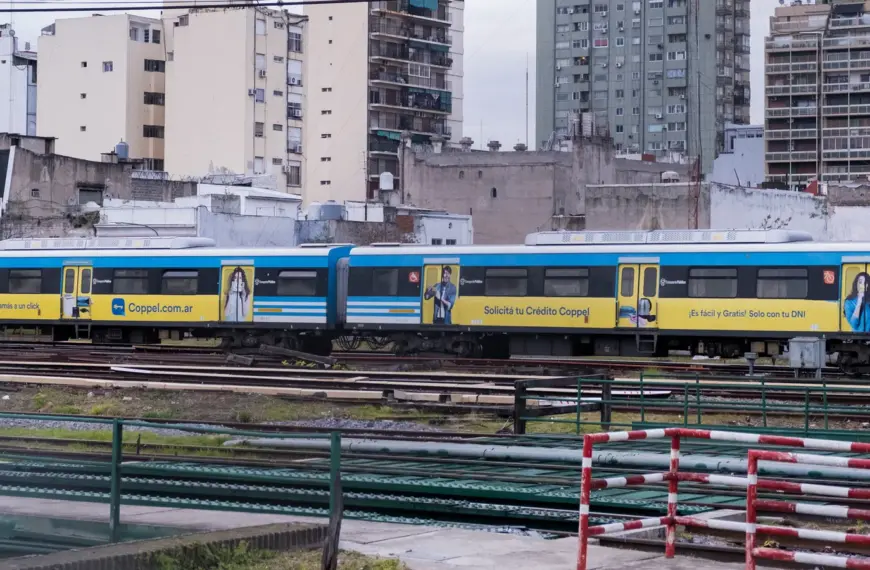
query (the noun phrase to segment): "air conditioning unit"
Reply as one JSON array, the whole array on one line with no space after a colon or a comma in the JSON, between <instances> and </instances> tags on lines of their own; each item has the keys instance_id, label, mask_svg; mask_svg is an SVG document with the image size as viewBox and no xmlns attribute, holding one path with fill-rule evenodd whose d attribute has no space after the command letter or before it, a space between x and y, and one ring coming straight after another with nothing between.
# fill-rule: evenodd
<instances>
[{"instance_id":1,"label":"air conditioning unit","mask_svg":"<svg viewBox=\"0 0 870 570\"><path fill-rule=\"evenodd\" d=\"M686 99L686 95L685 94L681 94L680 97L680 99L684 100Z\"/></svg>"},{"instance_id":2,"label":"air conditioning unit","mask_svg":"<svg viewBox=\"0 0 870 570\"><path fill-rule=\"evenodd\" d=\"M288 84L291 85L298 85L299 83L299 81L297 77L289 77L288 80Z\"/></svg>"},{"instance_id":3,"label":"air conditioning unit","mask_svg":"<svg viewBox=\"0 0 870 570\"><path fill-rule=\"evenodd\" d=\"M601 64L602 68L606 68L608 67L608 63L605 62Z\"/></svg>"},{"instance_id":4,"label":"air conditioning unit","mask_svg":"<svg viewBox=\"0 0 870 570\"><path fill-rule=\"evenodd\" d=\"M248 89L248 96L255 96L256 92L256 89Z\"/></svg>"},{"instance_id":5,"label":"air conditioning unit","mask_svg":"<svg viewBox=\"0 0 870 570\"><path fill-rule=\"evenodd\" d=\"M601 34L606 34L608 31L609 30L605 27L599 30Z\"/></svg>"},{"instance_id":6,"label":"air conditioning unit","mask_svg":"<svg viewBox=\"0 0 870 570\"><path fill-rule=\"evenodd\" d=\"M655 118L661 120L663 117L663 115L661 114L657 114L656 113Z\"/></svg>"},{"instance_id":7,"label":"air conditioning unit","mask_svg":"<svg viewBox=\"0 0 870 570\"><path fill-rule=\"evenodd\" d=\"M265 78L266 76L266 71L265 69L262 69L258 70L258 76L261 78Z\"/></svg>"},{"instance_id":8,"label":"air conditioning unit","mask_svg":"<svg viewBox=\"0 0 870 570\"><path fill-rule=\"evenodd\" d=\"M639 9L635 9L634 12L635 15L639 15L641 14L641 10Z\"/></svg>"},{"instance_id":9,"label":"air conditioning unit","mask_svg":"<svg viewBox=\"0 0 870 570\"><path fill-rule=\"evenodd\" d=\"M292 116L295 118L301 118L302 116L302 110L300 109L293 109L292 112Z\"/></svg>"},{"instance_id":10,"label":"air conditioning unit","mask_svg":"<svg viewBox=\"0 0 870 570\"><path fill-rule=\"evenodd\" d=\"M658 85L659 84L659 80L654 80L653 83L654 85Z\"/></svg>"},{"instance_id":11,"label":"air conditioning unit","mask_svg":"<svg viewBox=\"0 0 870 570\"><path fill-rule=\"evenodd\" d=\"M285 164L283 164L281 169L282 173L287 174L290 172L290 166Z\"/></svg>"},{"instance_id":12,"label":"air conditioning unit","mask_svg":"<svg viewBox=\"0 0 870 570\"><path fill-rule=\"evenodd\" d=\"M624 65L621 63L617 63L616 66L618 68L620 68Z\"/></svg>"},{"instance_id":13,"label":"air conditioning unit","mask_svg":"<svg viewBox=\"0 0 870 570\"><path fill-rule=\"evenodd\" d=\"M561 65L557 65L555 69L558 71L561 71L563 67Z\"/></svg>"},{"instance_id":14,"label":"air conditioning unit","mask_svg":"<svg viewBox=\"0 0 870 570\"><path fill-rule=\"evenodd\" d=\"M602 17L606 17L605 18L608 16L608 12L606 11L605 11L601 13Z\"/></svg>"}]
</instances>

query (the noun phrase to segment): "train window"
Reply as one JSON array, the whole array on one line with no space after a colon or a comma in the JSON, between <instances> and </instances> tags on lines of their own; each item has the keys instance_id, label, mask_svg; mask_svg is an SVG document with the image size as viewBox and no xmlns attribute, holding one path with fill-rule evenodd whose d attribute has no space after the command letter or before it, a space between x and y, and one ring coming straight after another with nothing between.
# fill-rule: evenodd
<instances>
[{"instance_id":1,"label":"train window","mask_svg":"<svg viewBox=\"0 0 870 570\"><path fill-rule=\"evenodd\" d=\"M198 286L198 271L182 270L170 270L164 272L162 278L161 293L167 295L196 295Z\"/></svg>"},{"instance_id":2,"label":"train window","mask_svg":"<svg viewBox=\"0 0 870 570\"><path fill-rule=\"evenodd\" d=\"M655 267L648 267L643 270L642 296L648 298L657 296L658 276L658 269Z\"/></svg>"},{"instance_id":3,"label":"train window","mask_svg":"<svg viewBox=\"0 0 870 570\"><path fill-rule=\"evenodd\" d=\"M757 298L806 299L808 292L808 273L806 269L798 268L783 268L779 269L759 269L757 277Z\"/></svg>"},{"instance_id":4,"label":"train window","mask_svg":"<svg viewBox=\"0 0 870 570\"><path fill-rule=\"evenodd\" d=\"M71 295L75 293L75 281L76 269L71 267L65 269L64 276L64 294Z\"/></svg>"},{"instance_id":5,"label":"train window","mask_svg":"<svg viewBox=\"0 0 870 570\"><path fill-rule=\"evenodd\" d=\"M115 270L113 277L113 294L148 294L148 278L146 270L140 270L126 269L124 270Z\"/></svg>"},{"instance_id":6,"label":"train window","mask_svg":"<svg viewBox=\"0 0 870 570\"><path fill-rule=\"evenodd\" d=\"M634 289L635 271L634 267L625 267L622 269L621 280L621 297L635 297Z\"/></svg>"},{"instance_id":7,"label":"train window","mask_svg":"<svg viewBox=\"0 0 870 570\"><path fill-rule=\"evenodd\" d=\"M277 296L315 296L317 287L317 275L316 271L281 271L278 276L277 291Z\"/></svg>"},{"instance_id":8,"label":"train window","mask_svg":"<svg viewBox=\"0 0 870 570\"><path fill-rule=\"evenodd\" d=\"M92 270L88 268L89 269L82 269L81 273L81 277L80 290L83 295L88 295L91 293L92 277Z\"/></svg>"},{"instance_id":9,"label":"train window","mask_svg":"<svg viewBox=\"0 0 870 570\"><path fill-rule=\"evenodd\" d=\"M14 294L37 294L41 292L42 273L41 270L21 270L11 269L9 272L9 293Z\"/></svg>"},{"instance_id":10,"label":"train window","mask_svg":"<svg viewBox=\"0 0 870 570\"><path fill-rule=\"evenodd\" d=\"M703 269L690 269L688 287L689 297L702 298L734 298L737 294L737 270L733 268L705 268Z\"/></svg>"},{"instance_id":11,"label":"train window","mask_svg":"<svg viewBox=\"0 0 870 570\"><path fill-rule=\"evenodd\" d=\"M398 290L398 270L393 268L374 268L372 272L372 291L374 295L381 296L397 296Z\"/></svg>"},{"instance_id":12,"label":"train window","mask_svg":"<svg viewBox=\"0 0 870 570\"><path fill-rule=\"evenodd\" d=\"M528 287L527 274L527 269L514 269L507 268L503 269L487 269L485 275L485 296L526 296Z\"/></svg>"},{"instance_id":13,"label":"train window","mask_svg":"<svg viewBox=\"0 0 870 570\"><path fill-rule=\"evenodd\" d=\"M583 297L588 296L589 290L589 270L578 268L560 268L556 269L546 269L544 283L544 295L548 297Z\"/></svg>"}]
</instances>

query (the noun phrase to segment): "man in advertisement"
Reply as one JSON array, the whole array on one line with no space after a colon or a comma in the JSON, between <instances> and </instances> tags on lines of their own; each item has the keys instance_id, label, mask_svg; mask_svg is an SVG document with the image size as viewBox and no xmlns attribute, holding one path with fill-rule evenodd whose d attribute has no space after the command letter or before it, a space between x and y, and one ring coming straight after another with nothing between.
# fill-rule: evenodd
<instances>
[{"instance_id":1,"label":"man in advertisement","mask_svg":"<svg viewBox=\"0 0 870 570\"><path fill-rule=\"evenodd\" d=\"M452 324L452 312L457 296L457 288L455 284L451 282L453 271L452 267L446 265L441 267L441 281L427 288L424 294L424 300L433 300L433 319L432 324L443 324L448 325Z\"/></svg>"}]
</instances>

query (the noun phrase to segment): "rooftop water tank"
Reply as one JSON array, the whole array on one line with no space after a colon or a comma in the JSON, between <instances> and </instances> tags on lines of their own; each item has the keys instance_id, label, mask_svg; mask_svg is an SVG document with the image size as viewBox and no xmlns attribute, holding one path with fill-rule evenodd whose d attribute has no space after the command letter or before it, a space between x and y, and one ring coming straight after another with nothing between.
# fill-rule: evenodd
<instances>
[{"instance_id":1,"label":"rooftop water tank","mask_svg":"<svg viewBox=\"0 0 870 570\"><path fill-rule=\"evenodd\" d=\"M321 215L321 202L313 202L308 205L307 211L307 220L319 220Z\"/></svg>"},{"instance_id":2,"label":"rooftop water tank","mask_svg":"<svg viewBox=\"0 0 870 570\"><path fill-rule=\"evenodd\" d=\"M343 218L344 206L332 200L330 200L321 205L321 220L340 220Z\"/></svg>"},{"instance_id":3,"label":"rooftop water tank","mask_svg":"<svg viewBox=\"0 0 870 570\"><path fill-rule=\"evenodd\" d=\"M119 160L124 160L128 159L129 155L129 144L122 140L116 144L115 148L115 152Z\"/></svg>"}]
</instances>

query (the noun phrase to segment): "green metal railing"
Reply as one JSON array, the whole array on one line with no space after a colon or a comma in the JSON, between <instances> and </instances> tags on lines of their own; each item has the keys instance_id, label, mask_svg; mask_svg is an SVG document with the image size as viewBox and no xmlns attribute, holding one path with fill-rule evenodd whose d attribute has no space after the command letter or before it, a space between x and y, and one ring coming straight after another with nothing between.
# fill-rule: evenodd
<instances>
[{"instance_id":1,"label":"green metal railing","mask_svg":"<svg viewBox=\"0 0 870 570\"><path fill-rule=\"evenodd\" d=\"M342 441L340 432L322 433L282 433L251 431L218 427L196 426L180 424L153 423L149 422L106 418L94 418L70 416L32 415L13 413L0 413L0 418L18 419L46 421L63 423L67 422L88 423L96 425L109 425L112 433L112 450L110 462L109 524L111 541L118 542L120 538L120 508L122 501L121 493L124 473L123 455L124 439L124 427L137 427L158 430L170 430L201 434L280 439L329 439L329 512L330 518L337 516L342 504L340 499L341 487L341 453ZM9 459L20 456L0 454L0 459ZM98 466L106 463L93 462Z\"/></svg>"},{"instance_id":2,"label":"green metal railing","mask_svg":"<svg viewBox=\"0 0 870 570\"><path fill-rule=\"evenodd\" d=\"M625 429L663 425L701 426L712 429L788 432L808 436L823 429L829 438L840 431L853 439L862 435L846 428L846 419L857 428L870 421L870 386L864 387L857 383L832 382L787 378L749 377L715 377L699 375L681 375L641 374L638 379L570 378L549 379L544 385L534 380L518 382L515 397L515 433L525 433L532 423L532 431L580 434L598 430ZM869 431L864 439L870 439Z\"/></svg>"}]
</instances>

